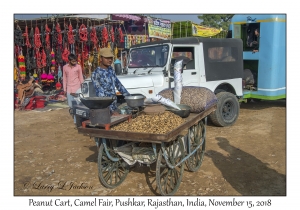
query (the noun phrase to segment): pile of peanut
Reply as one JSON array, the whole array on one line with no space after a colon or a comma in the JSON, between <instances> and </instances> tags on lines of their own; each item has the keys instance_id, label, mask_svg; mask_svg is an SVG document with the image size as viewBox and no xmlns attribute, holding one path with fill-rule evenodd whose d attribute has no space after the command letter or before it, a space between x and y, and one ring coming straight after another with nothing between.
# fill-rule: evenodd
<instances>
[{"instance_id":1,"label":"pile of peanut","mask_svg":"<svg viewBox=\"0 0 300 210\"><path fill-rule=\"evenodd\" d=\"M176 128L186 121L174 113L167 111L165 111L165 112L161 114L151 115L147 115L144 113L140 113L136 118L132 119L128 122L128 121L123 122L115 126L111 127L111 130L120 131L133 132L148 133L161 134L165 134Z\"/></svg>"}]
</instances>

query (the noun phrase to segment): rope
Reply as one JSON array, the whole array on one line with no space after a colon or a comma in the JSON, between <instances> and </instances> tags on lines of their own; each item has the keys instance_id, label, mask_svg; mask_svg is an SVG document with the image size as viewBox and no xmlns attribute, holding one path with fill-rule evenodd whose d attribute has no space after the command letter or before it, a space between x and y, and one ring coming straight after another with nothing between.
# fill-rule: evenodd
<instances>
[{"instance_id":1,"label":"rope","mask_svg":"<svg viewBox=\"0 0 300 210\"><path fill-rule=\"evenodd\" d=\"M41 25L41 42L42 46L45 46L45 31L43 25Z\"/></svg>"},{"instance_id":2,"label":"rope","mask_svg":"<svg viewBox=\"0 0 300 210\"><path fill-rule=\"evenodd\" d=\"M82 50L82 56L83 60L89 59L88 58L88 53L89 55L87 45L85 45Z\"/></svg>"},{"instance_id":3,"label":"rope","mask_svg":"<svg viewBox=\"0 0 300 210\"><path fill-rule=\"evenodd\" d=\"M96 33L98 40L99 45L102 41L102 32L101 28L98 27L96 30Z\"/></svg>"},{"instance_id":4,"label":"rope","mask_svg":"<svg viewBox=\"0 0 300 210\"><path fill-rule=\"evenodd\" d=\"M62 56L61 47L57 47L56 58L57 62L59 63L63 63Z\"/></svg>"},{"instance_id":5,"label":"rope","mask_svg":"<svg viewBox=\"0 0 300 210\"><path fill-rule=\"evenodd\" d=\"M91 28L88 24L87 22L87 44L89 47L90 49L92 44L90 33L91 33Z\"/></svg>"},{"instance_id":6,"label":"rope","mask_svg":"<svg viewBox=\"0 0 300 210\"><path fill-rule=\"evenodd\" d=\"M119 36L119 31L117 27L115 27L115 31L114 34L115 38L115 42L117 45L120 41Z\"/></svg>"},{"instance_id":7,"label":"rope","mask_svg":"<svg viewBox=\"0 0 300 210\"><path fill-rule=\"evenodd\" d=\"M98 53L96 48L94 48L94 52L93 57L94 57L93 62L93 67L94 69L97 68L98 64Z\"/></svg>"},{"instance_id":8,"label":"rope","mask_svg":"<svg viewBox=\"0 0 300 210\"><path fill-rule=\"evenodd\" d=\"M75 40L76 42L80 42L79 29L78 21L76 27Z\"/></svg>"},{"instance_id":9,"label":"rope","mask_svg":"<svg viewBox=\"0 0 300 210\"><path fill-rule=\"evenodd\" d=\"M15 40L15 45L20 46L22 46L23 39L22 35L22 31L18 25L14 32L15 37L14 42Z\"/></svg>"},{"instance_id":10,"label":"rope","mask_svg":"<svg viewBox=\"0 0 300 210\"><path fill-rule=\"evenodd\" d=\"M37 67L36 62L36 58L34 54L34 50L32 47L31 52L31 61L30 62L32 66L32 69L36 69Z\"/></svg>"},{"instance_id":11,"label":"rope","mask_svg":"<svg viewBox=\"0 0 300 210\"><path fill-rule=\"evenodd\" d=\"M53 22L52 29L52 48L54 48L57 44L57 35L55 29L55 25Z\"/></svg>"},{"instance_id":12,"label":"rope","mask_svg":"<svg viewBox=\"0 0 300 210\"><path fill-rule=\"evenodd\" d=\"M34 69L32 67L32 66L30 57L28 47L27 49L26 62L26 66L28 70Z\"/></svg>"},{"instance_id":13,"label":"rope","mask_svg":"<svg viewBox=\"0 0 300 210\"><path fill-rule=\"evenodd\" d=\"M63 34L64 32L63 39L63 45L65 45L65 43L68 43L68 27L65 23L64 26L64 30Z\"/></svg>"},{"instance_id":14,"label":"rope","mask_svg":"<svg viewBox=\"0 0 300 210\"><path fill-rule=\"evenodd\" d=\"M51 66L51 62L52 58L51 60L50 48L46 48L46 58L47 66L46 64L47 67Z\"/></svg>"}]
</instances>

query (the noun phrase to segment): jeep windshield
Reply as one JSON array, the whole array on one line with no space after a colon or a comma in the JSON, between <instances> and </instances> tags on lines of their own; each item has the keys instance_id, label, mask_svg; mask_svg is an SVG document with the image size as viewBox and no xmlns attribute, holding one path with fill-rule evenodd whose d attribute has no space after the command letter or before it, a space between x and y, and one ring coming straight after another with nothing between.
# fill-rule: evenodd
<instances>
[{"instance_id":1,"label":"jeep windshield","mask_svg":"<svg viewBox=\"0 0 300 210\"><path fill-rule=\"evenodd\" d=\"M128 67L131 68L154 67L164 67L167 61L169 50L169 46L167 45L160 45L158 46L152 46L140 48L132 49L130 52Z\"/></svg>"}]
</instances>

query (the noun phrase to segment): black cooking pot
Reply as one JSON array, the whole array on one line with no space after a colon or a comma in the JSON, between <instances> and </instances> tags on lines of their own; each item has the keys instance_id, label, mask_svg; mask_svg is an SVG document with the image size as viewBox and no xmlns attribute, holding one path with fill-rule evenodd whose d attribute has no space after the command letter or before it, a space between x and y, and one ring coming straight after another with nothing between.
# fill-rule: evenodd
<instances>
[{"instance_id":1,"label":"black cooking pot","mask_svg":"<svg viewBox=\"0 0 300 210\"><path fill-rule=\"evenodd\" d=\"M106 108L111 105L114 100L116 100L116 96L110 97L82 97L81 98L82 94L80 94L80 99L83 104L90 109L102 109Z\"/></svg>"},{"instance_id":2,"label":"black cooking pot","mask_svg":"<svg viewBox=\"0 0 300 210\"><path fill-rule=\"evenodd\" d=\"M167 111L169 111L183 118L185 118L189 116L190 114L191 107L187 105L183 104L175 104L182 110L180 110L170 107L167 106L166 112Z\"/></svg>"}]
</instances>

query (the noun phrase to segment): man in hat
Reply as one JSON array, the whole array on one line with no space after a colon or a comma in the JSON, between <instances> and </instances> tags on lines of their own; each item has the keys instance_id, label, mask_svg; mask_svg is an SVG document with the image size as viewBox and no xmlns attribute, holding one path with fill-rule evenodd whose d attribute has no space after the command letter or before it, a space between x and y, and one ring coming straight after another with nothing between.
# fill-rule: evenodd
<instances>
[{"instance_id":1,"label":"man in hat","mask_svg":"<svg viewBox=\"0 0 300 210\"><path fill-rule=\"evenodd\" d=\"M92 74L91 79L96 92L97 97L107 97L116 96L116 90L115 92L116 87L117 89L123 96L127 96L130 95L129 93L126 89L121 83L117 77L114 70L111 65L112 65L114 56L110 48L102 48L100 51L100 66L96 68L94 72ZM115 100L110 106L111 114L116 115L119 113L117 107L117 100Z\"/></svg>"}]
</instances>

